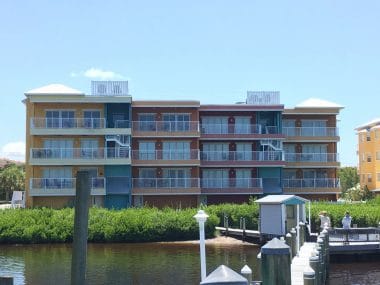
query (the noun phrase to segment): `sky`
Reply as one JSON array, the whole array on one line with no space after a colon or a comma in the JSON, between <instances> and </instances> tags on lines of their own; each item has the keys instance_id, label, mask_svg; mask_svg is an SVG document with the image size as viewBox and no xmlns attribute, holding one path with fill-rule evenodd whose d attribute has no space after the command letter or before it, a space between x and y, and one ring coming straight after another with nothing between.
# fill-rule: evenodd
<instances>
[{"instance_id":1,"label":"sky","mask_svg":"<svg viewBox=\"0 0 380 285\"><path fill-rule=\"evenodd\" d=\"M90 80L128 80L131 94L136 100L167 99L187 99L200 100L203 104L212 103L227 104L245 100L247 90L260 91L280 91L282 104L289 108L309 98L318 98L334 102L345 107L339 116L339 130L341 138L338 149L342 166L357 166L356 150L357 146L356 127L380 116L379 112L380 78L380 1L334 0L304 1L269 1L242 0L232 1L215 0L169 1L85 0L45 1L39 0L27 1L3 0L0 12L0 78L2 87L0 97L0 156L23 160L25 150L25 107L22 102L25 91L57 82L90 94Z\"/></svg>"}]
</instances>

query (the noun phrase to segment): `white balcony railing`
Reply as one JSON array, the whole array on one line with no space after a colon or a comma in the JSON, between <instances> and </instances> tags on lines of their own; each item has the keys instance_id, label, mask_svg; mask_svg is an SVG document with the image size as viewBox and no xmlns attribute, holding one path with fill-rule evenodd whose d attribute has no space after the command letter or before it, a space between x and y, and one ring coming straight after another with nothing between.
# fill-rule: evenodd
<instances>
[{"instance_id":1,"label":"white balcony railing","mask_svg":"<svg viewBox=\"0 0 380 285\"><path fill-rule=\"evenodd\" d=\"M243 125L235 124L201 124L201 130L202 134L260 134L262 133L262 129L261 125L255 124L247 124Z\"/></svg>"},{"instance_id":2,"label":"white balcony railing","mask_svg":"<svg viewBox=\"0 0 380 285\"><path fill-rule=\"evenodd\" d=\"M285 153L285 160L288 162L338 162L339 158L337 153Z\"/></svg>"},{"instance_id":3,"label":"white balcony railing","mask_svg":"<svg viewBox=\"0 0 380 285\"><path fill-rule=\"evenodd\" d=\"M282 130L283 134L290 137L293 136L316 137L331 137L338 136L338 128L334 127L283 127Z\"/></svg>"},{"instance_id":4,"label":"white balcony railing","mask_svg":"<svg viewBox=\"0 0 380 285\"><path fill-rule=\"evenodd\" d=\"M247 91L247 98L246 103L250 105L276 105L280 104L280 92L278 91Z\"/></svg>"},{"instance_id":5,"label":"white balcony railing","mask_svg":"<svg viewBox=\"0 0 380 285\"><path fill-rule=\"evenodd\" d=\"M31 119L30 125L31 129L83 129L95 129L108 128L107 123L105 118L41 118L35 117ZM116 120L111 128L130 128L130 124L129 120Z\"/></svg>"},{"instance_id":6,"label":"white balcony railing","mask_svg":"<svg viewBox=\"0 0 380 285\"><path fill-rule=\"evenodd\" d=\"M199 182L199 178L132 178L133 188L198 188L200 187Z\"/></svg>"},{"instance_id":7,"label":"white balcony railing","mask_svg":"<svg viewBox=\"0 0 380 285\"><path fill-rule=\"evenodd\" d=\"M63 189L72 189L76 187L76 179L74 178L31 178L30 181L30 189L58 189L56 190ZM104 189L105 187L105 178L103 177L96 177L91 179L91 189Z\"/></svg>"},{"instance_id":8,"label":"white balcony railing","mask_svg":"<svg viewBox=\"0 0 380 285\"><path fill-rule=\"evenodd\" d=\"M340 180L335 178L318 178L314 179L310 178L306 178L302 179L283 179L282 181L284 189L285 188L339 188L340 186Z\"/></svg>"},{"instance_id":9,"label":"white balcony railing","mask_svg":"<svg viewBox=\"0 0 380 285\"><path fill-rule=\"evenodd\" d=\"M218 179L214 178L202 178L201 181L201 187L204 188L216 188L220 189L229 188L262 188L262 179L260 178L222 178Z\"/></svg>"},{"instance_id":10,"label":"white balcony railing","mask_svg":"<svg viewBox=\"0 0 380 285\"><path fill-rule=\"evenodd\" d=\"M284 156L283 158L284 152L282 151L224 151L226 152L218 151L201 151L201 160L204 161L284 161Z\"/></svg>"},{"instance_id":11,"label":"white balcony railing","mask_svg":"<svg viewBox=\"0 0 380 285\"><path fill-rule=\"evenodd\" d=\"M199 132L199 122L197 121L136 121L132 122L132 128L134 131L145 132Z\"/></svg>"},{"instance_id":12,"label":"white balcony railing","mask_svg":"<svg viewBox=\"0 0 380 285\"><path fill-rule=\"evenodd\" d=\"M130 147L120 147L118 148L32 148L30 151L30 157L33 159L81 159L94 159L92 160L101 159L125 159L130 158Z\"/></svg>"},{"instance_id":13,"label":"white balcony railing","mask_svg":"<svg viewBox=\"0 0 380 285\"><path fill-rule=\"evenodd\" d=\"M194 149L190 149L188 150L173 150L169 151L163 150L133 150L132 153L132 159L139 160L199 160L199 150Z\"/></svg>"}]
</instances>

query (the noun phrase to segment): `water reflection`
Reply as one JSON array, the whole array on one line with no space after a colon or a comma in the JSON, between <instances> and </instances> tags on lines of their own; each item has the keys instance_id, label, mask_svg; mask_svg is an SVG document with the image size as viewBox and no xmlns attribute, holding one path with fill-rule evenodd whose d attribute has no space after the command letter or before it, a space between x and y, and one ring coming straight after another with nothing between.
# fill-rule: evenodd
<instances>
[{"instance_id":1,"label":"water reflection","mask_svg":"<svg viewBox=\"0 0 380 285\"><path fill-rule=\"evenodd\" d=\"M88 284L174 284L199 284L200 278L199 245L195 244L171 243L156 243L152 244L90 244L88 248L88 261L87 272ZM0 254L4 260L20 260L26 267L21 271L17 270L10 272L14 276L21 276L25 279L16 279L14 284L29 284L33 285L56 284L70 284L71 245L33 245L31 246L0 246ZM253 268L257 268L256 263L257 247L249 244L240 245L210 245L206 247L208 273L221 264L225 264L238 272L246 263ZM12 268L11 262L7 262L7 268ZM1 274L5 272L2 266Z\"/></svg>"},{"instance_id":2,"label":"water reflection","mask_svg":"<svg viewBox=\"0 0 380 285\"><path fill-rule=\"evenodd\" d=\"M200 284L199 244L173 243L152 243L150 244L90 244L88 248L88 257L87 274L88 284L94 285L113 284L158 284L185 284ZM25 284L30 285L60 285L70 284L71 245L56 245L0 246L0 275L10 275L15 277L15 285ZM259 248L250 244L206 245L207 267L207 274L223 263L238 272L246 263L253 269L254 276L258 276L256 258ZM338 285L346 285L353 284L357 285L380 284L380 261L376 260L372 262L361 262L337 264L330 264L330 279L329 284Z\"/></svg>"}]
</instances>

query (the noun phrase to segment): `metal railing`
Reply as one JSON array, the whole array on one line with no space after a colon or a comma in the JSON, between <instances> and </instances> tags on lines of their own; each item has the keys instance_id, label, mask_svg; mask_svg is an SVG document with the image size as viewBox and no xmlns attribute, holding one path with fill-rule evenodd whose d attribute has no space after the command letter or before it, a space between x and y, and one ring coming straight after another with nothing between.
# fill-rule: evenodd
<instances>
[{"instance_id":1,"label":"metal railing","mask_svg":"<svg viewBox=\"0 0 380 285\"><path fill-rule=\"evenodd\" d=\"M339 155L336 153L285 153L285 160L288 162L338 162Z\"/></svg>"},{"instance_id":2,"label":"metal railing","mask_svg":"<svg viewBox=\"0 0 380 285\"><path fill-rule=\"evenodd\" d=\"M139 160L199 160L199 150L195 149L191 149L187 150L172 150L168 151L164 150L153 150L149 151L145 150L133 150L132 153L132 159Z\"/></svg>"},{"instance_id":3,"label":"metal railing","mask_svg":"<svg viewBox=\"0 0 380 285\"><path fill-rule=\"evenodd\" d=\"M199 178L133 178L132 180L132 184L134 188L199 188Z\"/></svg>"},{"instance_id":4,"label":"metal railing","mask_svg":"<svg viewBox=\"0 0 380 285\"><path fill-rule=\"evenodd\" d=\"M118 148L32 148L30 151L30 157L33 159L109 159L124 158L122 159L130 158L130 147L120 147Z\"/></svg>"},{"instance_id":5,"label":"metal railing","mask_svg":"<svg viewBox=\"0 0 380 285\"><path fill-rule=\"evenodd\" d=\"M282 151L227 151L221 152L223 151L202 151L200 156L202 161L284 161L284 156L283 158L284 152Z\"/></svg>"},{"instance_id":6,"label":"metal railing","mask_svg":"<svg viewBox=\"0 0 380 285\"><path fill-rule=\"evenodd\" d=\"M198 132L199 130L199 122L197 121L135 121L133 122L132 123L132 128L134 131L145 132Z\"/></svg>"},{"instance_id":7,"label":"metal railing","mask_svg":"<svg viewBox=\"0 0 380 285\"><path fill-rule=\"evenodd\" d=\"M316 136L327 137L338 136L338 128L334 127L283 127L282 130L283 134L287 136L304 136L309 137L307 136L316 137Z\"/></svg>"},{"instance_id":8,"label":"metal railing","mask_svg":"<svg viewBox=\"0 0 380 285\"><path fill-rule=\"evenodd\" d=\"M235 124L201 124L201 133L204 134L261 134L262 130L261 125L255 124L247 124L243 125Z\"/></svg>"},{"instance_id":9,"label":"metal railing","mask_svg":"<svg viewBox=\"0 0 380 285\"><path fill-rule=\"evenodd\" d=\"M374 242L380 242L380 228L370 227L368 228L352 228L348 229L338 228L333 228L329 229L329 242L355 243Z\"/></svg>"},{"instance_id":10,"label":"metal railing","mask_svg":"<svg viewBox=\"0 0 380 285\"><path fill-rule=\"evenodd\" d=\"M31 119L30 124L31 129L77 129L81 128L86 129L93 129L110 128L109 123L108 126L105 118L39 118L35 117ZM130 120L114 120L112 128L130 128Z\"/></svg>"},{"instance_id":11,"label":"metal railing","mask_svg":"<svg viewBox=\"0 0 380 285\"><path fill-rule=\"evenodd\" d=\"M282 182L284 188L339 188L340 186L340 180L337 178L318 178L314 179L310 178L305 178L303 179L283 179Z\"/></svg>"},{"instance_id":12,"label":"metal railing","mask_svg":"<svg viewBox=\"0 0 380 285\"><path fill-rule=\"evenodd\" d=\"M76 179L74 178L31 178L30 181L30 189L72 189L76 187ZM95 178L91 178L91 188L94 189L105 188L105 178L103 177L93 177Z\"/></svg>"},{"instance_id":13,"label":"metal railing","mask_svg":"<svg viewBox=\"0 0 380 285\"><path fill-rule=\"evenodd\" d=\"M223 188L221 189L228 188L262 188L262 179L260 178L222 178L218 179L214 178L202 178L201 181L201 187L204 188Z\"/></svg>"}]
</instances>

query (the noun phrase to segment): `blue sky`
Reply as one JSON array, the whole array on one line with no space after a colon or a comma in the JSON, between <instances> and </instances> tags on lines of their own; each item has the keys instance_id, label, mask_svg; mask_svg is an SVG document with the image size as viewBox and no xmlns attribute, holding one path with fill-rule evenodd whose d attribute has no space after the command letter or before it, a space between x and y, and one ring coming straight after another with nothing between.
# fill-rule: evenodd
<instances>
[{"instance_id":1,"label":"blue sky","mask_svg":"<svg viewBox=\"0 0 380 285\"><path fill-rule=\"evenodd\" d=\"M25 139L25 107L21 102L24 91L53 83L61 83L89 93L91 79L114 79L122 78L130 80L130 92L134 99L195 99L205 103L232 103L245 100L246 90L277 90L281 92L281 102L289 108L311 97L324 99L346 106L339 118L341 141L339 149L342 166L357 164L355 127L380 116L378 109L380 86L380 1L333 1L329 0L309 1L221 1L143 1L70 1L25 1L3 0L0 19L0 75L2 86L0 110L0 155L10 156L9 152L22 152ZM92 68L112 72L108 74L86 72Z\"/></svg>"}]
</instances>

